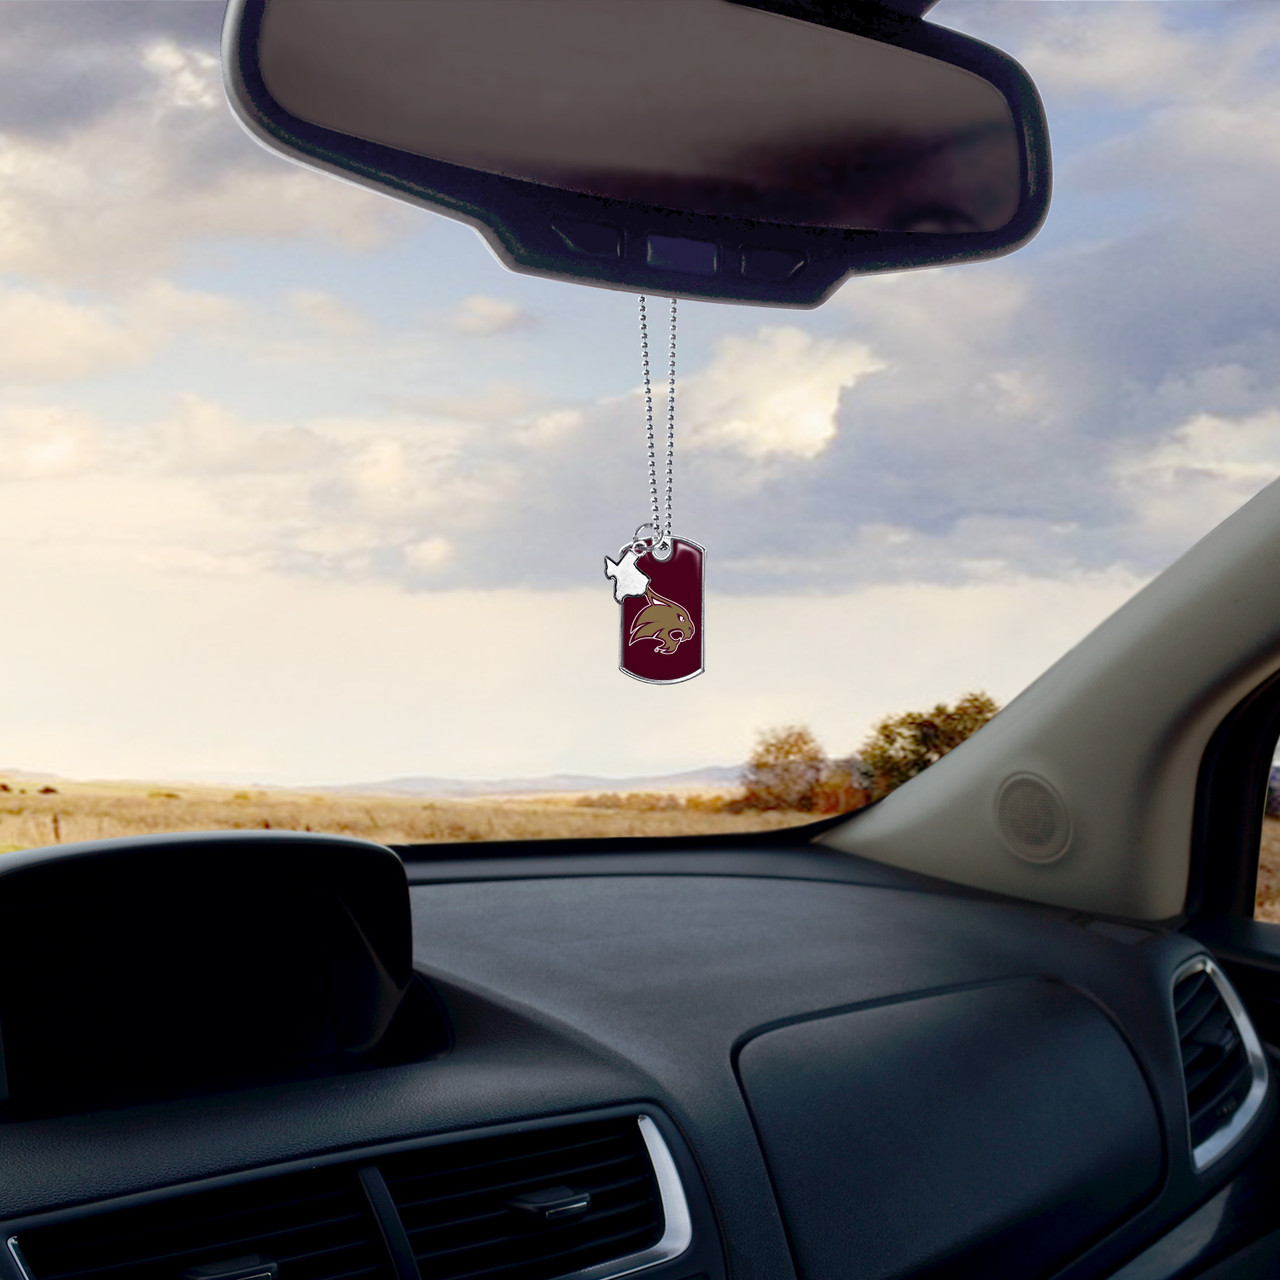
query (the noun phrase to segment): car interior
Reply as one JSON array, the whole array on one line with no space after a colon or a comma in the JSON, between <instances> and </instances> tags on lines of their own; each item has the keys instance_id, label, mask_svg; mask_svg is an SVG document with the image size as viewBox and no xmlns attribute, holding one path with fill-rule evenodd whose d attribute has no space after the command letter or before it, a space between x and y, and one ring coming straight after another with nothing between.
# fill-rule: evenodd
<instances>
[{"instance_id":1,"label":"car interior","mask_svg":"<svg viewBox=\"0 0 1280 1280\"><path fill-rule=\"evenodd\" d=\"M387 846L315 832L173 834L29 849L0 857L0 1276L5 1280L899 1280L1258 1280L1279 1275L1280 926L1253 918L1259 843L1280 713L1280 485L1272 484L1157 576L964 744L868 808L760 834ZM221 65L230 110L257 141L287 159L475 227L505 267L574 285L773 308L812 308L855 275L986 261L1029 243L1049 209L1052 127L1029 75L1009 55L932 22L926 0L230 0ZM638 80L666 77L660 115L637 114Z\"/></svg>"}]
</instances>

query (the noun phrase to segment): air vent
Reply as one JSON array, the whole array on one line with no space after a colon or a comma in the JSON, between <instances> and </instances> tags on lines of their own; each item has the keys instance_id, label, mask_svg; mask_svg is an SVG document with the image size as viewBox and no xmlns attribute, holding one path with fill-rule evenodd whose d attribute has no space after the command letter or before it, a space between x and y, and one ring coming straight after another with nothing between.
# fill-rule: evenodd
<instances>
[{"instance_id":1,"label":"air vent","mask_svg":"<svg viewBox=\"0 0 1280 1280\"><path fill-rule=\"evenodd\" d=\"M280 1280L392 1280L354 1166L309 1171L180 1196L140 1206L107 1212L21 1233L16 1245L32 1280L174 1280L207 1267L208 1273L241 1276L278 1274Z\"/></svg>"},{"instance_id":2,"label":"air vent","mask_svg":"<svg viewBox=\"0 0 1280 1280\"><path fill-rule=\"evenodd\" d=\"M420 1149L379 1162L423 1276L436 1280L455 1280L482 1275L488 1280L544 1280L572 1275L597 1280L663 1261L684 1251L690 1240L689 1212L673 1162L652 1119L641 1116L563 1126Z\"/></svg>"},{"instance_id":3,"label":"air vent","mask_svg":"<svg viewBox=\"0 0 1280 1280\"><path fill-rule=\"evenodd\" d=\"M606 1280L678 1257L692 1244L691 1216L675 1163L653 1119L628 1115L434 1143L414 1149L206 1190L179 1192L143 1204L65 1214L52 1223L19 1231L6 1242L10 1257L26 1280L366 1280L387 1280L410 1272L405 1235L426 1280Z\"/></svg>"},{"instance_id":4,"label":"air vent","mask_svg":"<svg viewBox=\"0 0 1280 1280\"><path fill-rule=\"evenodd\" d=\"M1267 1088L1267 1069L1261 1046L1243 1007L1221 970L1205 956L1185 964L1175 977L1173 997L1186 1090L1193 1163L1199 1172L1226 1152L1243 1133L1261 1105Z\"/></svg>"}]
</instances>

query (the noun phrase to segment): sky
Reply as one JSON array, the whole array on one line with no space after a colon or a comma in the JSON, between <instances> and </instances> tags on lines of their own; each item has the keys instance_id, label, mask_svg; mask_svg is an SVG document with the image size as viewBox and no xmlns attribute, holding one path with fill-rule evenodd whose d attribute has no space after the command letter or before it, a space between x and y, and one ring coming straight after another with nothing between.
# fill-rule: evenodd
<instances>
[{"instance_id":1,"label":"sky","mask_svg":"<svg viewBox=\"0 0 1280 1280\"><path fill-rule=\"evenodd\" d=\"M1149 579L1280 472L1280 7L1271 0L942 0L932 18L1012 52L1040 86L1051 128L1056 188L1046 227L1026 249L993 263L852 279L813 312L681 303L674 530L707 547L706 674L669 689L635 683L617 671L617 607L602 567L648 513L635 297L507 273L470 228L292 165L255 144L230 116L219 81L219 0L0 0L0 765L78 776L332 783L421 774L483 779L573 771L624 777L742 761L763 728L805 722L834 755L852 751L879 717L982 689L1006 702Z\"/></svg>"}]
</instances>

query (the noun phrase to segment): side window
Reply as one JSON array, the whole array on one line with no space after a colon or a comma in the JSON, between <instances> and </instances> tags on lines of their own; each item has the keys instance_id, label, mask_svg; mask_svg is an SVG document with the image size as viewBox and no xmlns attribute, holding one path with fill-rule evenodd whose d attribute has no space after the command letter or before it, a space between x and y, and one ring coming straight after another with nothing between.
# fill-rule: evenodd
<instances>
[{"instance_id":1,"label":"side window","mask_svg":"<svg viewBox=\"0 0 1280 1280\"><path fill-rule=\"evenodd\" d=\"M1255 919L1280 923L1280 763L1273 763L1270 769L1260 846L1255 908Z\"/></svg>"}]
</instances>

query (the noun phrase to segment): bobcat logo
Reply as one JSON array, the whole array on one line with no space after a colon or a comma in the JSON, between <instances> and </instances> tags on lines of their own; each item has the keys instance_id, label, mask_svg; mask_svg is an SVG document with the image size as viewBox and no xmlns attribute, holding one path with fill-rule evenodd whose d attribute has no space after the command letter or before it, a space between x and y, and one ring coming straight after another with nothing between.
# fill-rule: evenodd
<instances>
[{"instance_id":1,"label":"bobcat logo","mask_svg":"<svg viewBox=\"0 0 1280 1280\"><path fill-rule=\"evenodd\" d=\"M693 636L695 629L689 614L681 605L656 593L648 587L644 593L648 603L638 613L631 626L629 644L644 639L652 638L661 642L654 649L654 653L669 654L675 653L679 645Z\"/></svg>"}]
</instances>

